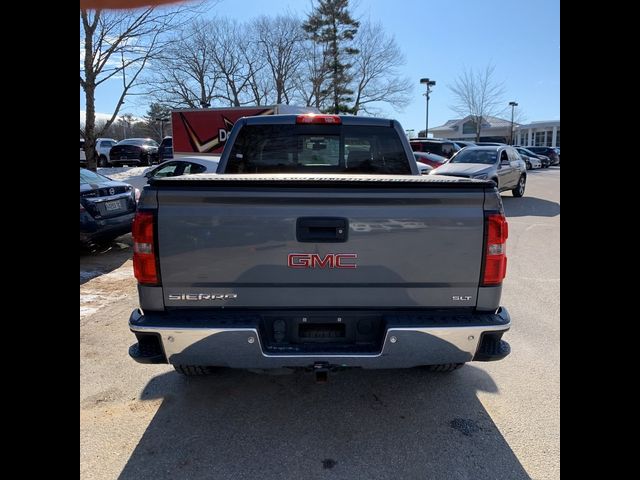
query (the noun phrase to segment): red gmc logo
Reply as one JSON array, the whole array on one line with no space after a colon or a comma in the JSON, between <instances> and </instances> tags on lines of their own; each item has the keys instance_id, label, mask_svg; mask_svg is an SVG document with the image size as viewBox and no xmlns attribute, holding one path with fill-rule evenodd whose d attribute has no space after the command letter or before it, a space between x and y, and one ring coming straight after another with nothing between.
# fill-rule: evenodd
<instances>
[{"instance_id":1,"label":"red gmc logo","mask_svg":"<svg viewBox=\"0 0 640 480\"><path fill-rule=\"evenodd\" d=\"M297 253L288 254L288 267L293 268L330 268L353 269L357 268L357 266L353 260L357 259L357 254L352 253L342 254L332 254L330 253L324 256L324 258L317 254Z\"/></svg>"}]
</instances>

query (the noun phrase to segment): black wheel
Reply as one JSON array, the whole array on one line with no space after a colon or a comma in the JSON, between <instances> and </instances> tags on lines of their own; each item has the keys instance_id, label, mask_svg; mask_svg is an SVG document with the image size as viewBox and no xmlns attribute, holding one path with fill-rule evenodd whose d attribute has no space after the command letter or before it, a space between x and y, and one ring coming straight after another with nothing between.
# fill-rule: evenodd
<instances>
[{"instance_id":1,"label":"black wheel","mask_svg":"<svg viewBox=\"0 0 640 480\"><path fill-rule=\"evenodd\" d=\"M532 168L532 166L530 162L526 162L526 168L527 170L531 170Z\"/></svg>"},{"instance_id":2,"label":"black wheel","mask_svg":"<svg viewBox=\"0 0 640 480\"><path fill-rule=\"evenodd\" d=\"M447 363L449 364L429 365L424 367L427 371L436 372L451 372L460 368L465 364L463 363Z\"/></svg>"},{"instance_id":3,"label":"black wheel","mask_svg":"<svg viewBox=\"0 0 640 480\"><path fill-rule=\"evenodd\" d=\"M149 166L151 162L150 161L149 156L142 156L141 159L141 165L145 166Z\"/></svg>"},{"instance_id":4,"label":"black wheel","mask_svg":"<svg viewBox=\"0 0 640 480\"><path fill-rule=\"evenodd\" d=\"M102 155L100 155L98 161L98 166L104 168L109 166L106 156Z\"/></svg>"},{"instance_id":5,"label":"black wheel","mask_svg":"<svg viewBox=\"0 0 640 480\"><path fill-rule=\"evenodd\" d=\"M179 373L186 376L204 376L213 373L213 369L211 367L191 365L174 365L175 370Z\"/></svg>"},{"instance_id":6,"label":"black wheel","mask_svg":"<svg viewBox=\"0 0 640 480\"><path fill-rule=\"evenodd\" d=\"M521 175L516 186L512 191L513 196L516 197L521 197L524 195L526 183L526 177L523 175Z\"/></svg>"}]
</instances>

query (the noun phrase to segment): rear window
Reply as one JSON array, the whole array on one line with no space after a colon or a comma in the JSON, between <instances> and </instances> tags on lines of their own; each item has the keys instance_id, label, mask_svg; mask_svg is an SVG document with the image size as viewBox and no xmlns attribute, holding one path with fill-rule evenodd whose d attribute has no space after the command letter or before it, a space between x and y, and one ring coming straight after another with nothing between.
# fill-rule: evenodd
<instances>
[{"instance_id":1,"label":"rear window","mask_svg":"<svg viewBox=\"0 0 640 480\"><path fill-rule=\"evenodd\" d=\"M468 149L463 149L448 162L451 163L460 163L483 164L491 165L495 163L497 159L497 151L493 150L474 150L467 148Z\"/></svg>"},{"instance_id":2,"label":"rear window","mask_svg":"<svg viewBox=\"0 0 640 480\"><path fill-rule=\"evenodd\" d=\"M96 173L90 170L84 169L80 169L80 184L84 184L101 183L106 181L110 181L110 179L106 177Z\"/></svg>"},{"instance_id":3,"label":"rear window","mask_svg":"<svg viewBox=\"0 0 640 480\"><path fill-rule=\"evenodd\" d=\"M391 174L411 174L409 162L396 132L393 128L381 126L287 125L249 125L241 129L230 153L226 173L329 173L333 172Z\"/></svg>"},{"instance_id":4,"label":"rear window","mask_svg":"<svg viewBox=\"0 0 640 480\"><path fill-rule=\"evenodd\" d=\"M126 139L117 143L117 145L126 145L145 146L149 146L158 147L159 145L158 143L153 140L149 139Z\"/></svg>"}]
</instances>

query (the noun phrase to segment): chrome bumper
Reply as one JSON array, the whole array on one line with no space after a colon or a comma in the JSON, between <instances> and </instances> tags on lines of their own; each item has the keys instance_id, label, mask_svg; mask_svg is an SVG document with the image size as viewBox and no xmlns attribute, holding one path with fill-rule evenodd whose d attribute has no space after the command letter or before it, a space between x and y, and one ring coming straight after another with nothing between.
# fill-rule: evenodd
<instances>
[{"instance_id":1,"label":"chrome bumper","mask_svg":"<svg viewBox=\"0 0 640 480\"><path fill-rule=\"evenodd\" d=\"M469 362L476 357L483 334L508 331L511 323L508 312L502 306L494 316L499 320L499 324L488 325L485 321L475 325L467 321L465 325L417 327L388 327L380 352L373 354L279 354L265 352L258 329L254 327L240 328L177 327L173 326L142 325L136 321L130 321L129 326L134 333L158 335L165 359L171 364L222 366L234 368L254 368L265 369L287 367L307 367L320 362L338 366L366 368L370 369L403 368L426 365ZM509 354L507 342L502 341L506 346L507 352L489 359L484 355L478 356L477 360L498 360ZM146 362L134 357L137 361Z\"/></svg>"}]
</instances>

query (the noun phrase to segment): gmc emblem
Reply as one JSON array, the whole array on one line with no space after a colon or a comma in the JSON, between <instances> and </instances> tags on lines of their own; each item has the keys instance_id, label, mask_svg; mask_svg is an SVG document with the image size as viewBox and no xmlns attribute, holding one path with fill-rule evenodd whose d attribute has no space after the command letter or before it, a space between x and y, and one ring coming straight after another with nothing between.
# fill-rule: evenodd
<instances>
[{"instance_id":1,"label":"gmc emblem","mask_svg":"<svg viewBox=\"0 0 640 480\"><path fill-rule=\"evenodd\" d=\"M339 254L334 254L330 253L324 256L324 258L317 254L299 253L288 254L288 268L329 268L352 269L358 268L357 267L354 260L358 258L357 254L353 253Z\"/></svg>"}]
</instances>

